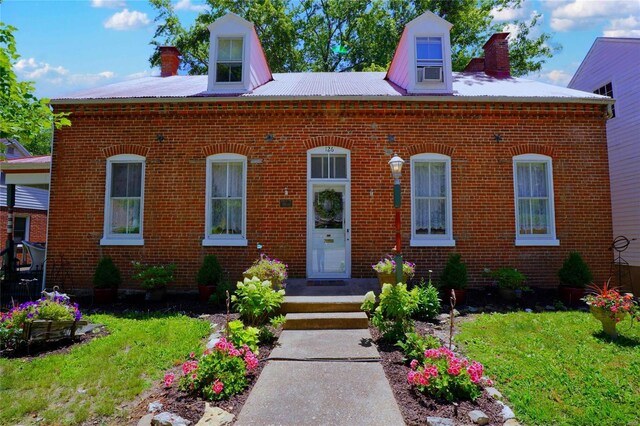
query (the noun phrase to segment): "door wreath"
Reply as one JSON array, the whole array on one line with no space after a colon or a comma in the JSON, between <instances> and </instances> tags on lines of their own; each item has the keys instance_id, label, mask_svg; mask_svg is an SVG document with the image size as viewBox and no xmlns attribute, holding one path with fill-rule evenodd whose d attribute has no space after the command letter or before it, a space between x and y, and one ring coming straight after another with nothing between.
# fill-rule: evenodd
<instances>
[{"instance_id":1,"label":"door wreath","mask_svg":"<svg viewBox=\"0 0 640 426\"><path fill-rule=\"evenodd\" d=\"M319 217L323 219L332 219L342 212L342 198L341 194L332 189L327 189L318 193L318 200L315 206L315 210Z\"/></svg>"}]
</instances>

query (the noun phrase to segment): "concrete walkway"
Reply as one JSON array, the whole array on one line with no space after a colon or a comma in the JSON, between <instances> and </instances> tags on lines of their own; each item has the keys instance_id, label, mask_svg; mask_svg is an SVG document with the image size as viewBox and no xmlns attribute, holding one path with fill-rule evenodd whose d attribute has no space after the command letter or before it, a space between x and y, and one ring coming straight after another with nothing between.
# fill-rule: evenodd
<instances>
[{"instance_id":1,"label":"concrete walkway","mask_svg":"<svg viewBox=\"0 0 640 426\"><path fill-rule=\"evenodd\" d=\"M286 330L281 333L278 346L273 351L239 416L236 425L351 425L404 425L403 419L381 365L378 352L367 329L357 330Z\"/></svg>"}]
</instances>

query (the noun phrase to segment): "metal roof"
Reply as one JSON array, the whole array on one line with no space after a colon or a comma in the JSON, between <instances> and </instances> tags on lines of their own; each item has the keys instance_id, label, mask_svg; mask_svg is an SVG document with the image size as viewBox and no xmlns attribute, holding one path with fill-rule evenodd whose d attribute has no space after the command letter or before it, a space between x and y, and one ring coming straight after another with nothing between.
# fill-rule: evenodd
<instances>
[{"instance_id":1,"label":"metal roof","mask_svg":"<svg viewBox=\"0 0 640 426\"><path fill-rule=\"evenodd\" d=\"M54 99L52 103L73 103L77 101L100 100L118 100L190 98L235 98L260 99L273 98L277 99L288 98L304 99L309 98L384 98L388 99L409 98L430 98L446 100L455 99L501 101L578 101L600 103L609 103L611 99L603 96L522 78L495 78L482 73L453 73L453 95L409 95L402 89L385 79L386 72L346 72L344 73L275 73L272 80L248 93L229 95L215 95L206 93L208 76L147 77L113 84L83 91Z\"/></svg>"}]
</instances>

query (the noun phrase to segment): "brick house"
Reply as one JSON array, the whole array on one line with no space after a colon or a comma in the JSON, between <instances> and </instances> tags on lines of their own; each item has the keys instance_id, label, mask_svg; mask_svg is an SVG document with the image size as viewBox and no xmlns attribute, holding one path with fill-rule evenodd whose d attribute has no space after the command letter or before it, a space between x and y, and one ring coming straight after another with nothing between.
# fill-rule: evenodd
<instances>
[{"instance_id":1,"label":"brick house","mask_svg":"<svg viewBox=\"0 0 640 426\"><path fill-rule=\"evenodd\" d=\"M610 260L611 221L605 122L609 98L509 76L507 34L495 34L485 45L485 58L473 60L465 73L452 73L448 22L427 11L406 26L388 72L271 74L253 24L229 13L211 25L209 76L178 76L179 52L171 47L161 48L162 76L114 84L53 100L54 110L71 112L73 126L55 131L52 163L48 253L75 259L69 267L74 287L88 289L99 256L112 255L128 281L131 261L177 264L177 290L194 290L197 271L205 254L215 254L232 281L263 251L288 263L291 277L343 279L375 276L370 266L394 247L393 180L387 163L395 152L405 160L402 179L402 234L404 258L416 262L418 277L432 269L437 277L451 251L460 252L468 266L472 287L488 284L481 271L486 267L514 266L526 273L532 286L557 286L557 270L570 250L580 250L599 280L607 276Z\"/></svg>"}]
</instances>

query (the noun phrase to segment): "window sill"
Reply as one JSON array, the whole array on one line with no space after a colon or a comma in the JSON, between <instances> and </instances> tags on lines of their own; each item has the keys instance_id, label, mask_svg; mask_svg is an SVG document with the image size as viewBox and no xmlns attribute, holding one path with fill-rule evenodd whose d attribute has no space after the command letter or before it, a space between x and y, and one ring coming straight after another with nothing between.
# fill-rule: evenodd
<instances>
[{"instance_id":1,"label":"window sill","mask_svg":"<svg viewBox=\"0 0 640 426\"><path fill-rule=\"evenodd\" d=\"M248 246L248 239L203 239L202 242L202 246Z\"/></svg>"},{"instance_id":2,"label":"window sill","mask_svg":"<svg viewBox=\"0 0 640 426\"><path fill-rule=\"evenodd\" d=\"M542 239L538 240L532 239L527 240L523 239L515 239L515 246L560 246L560 241L557 239Z\"/></svg>"},{"instance_id":3,"label":"window sill","mask_svg":"<svg viewBox=\"0 0 640 426\"><path fill-rule=\"evenodd\" d=\"M123 239L107 238L103 238L99 241L101 246L144 246L144 239Z\"/></svg>"},{"instance_id":4,"label":"window sill","mask_svg":"<svg viewBox=\"0 0 640 426\"><path fill-rule=\"evenodd\" d=\"M410 239L410 246L415 247L455 247L455 240L439 240L417 239Z\"/></svg>"}]
</instances>

